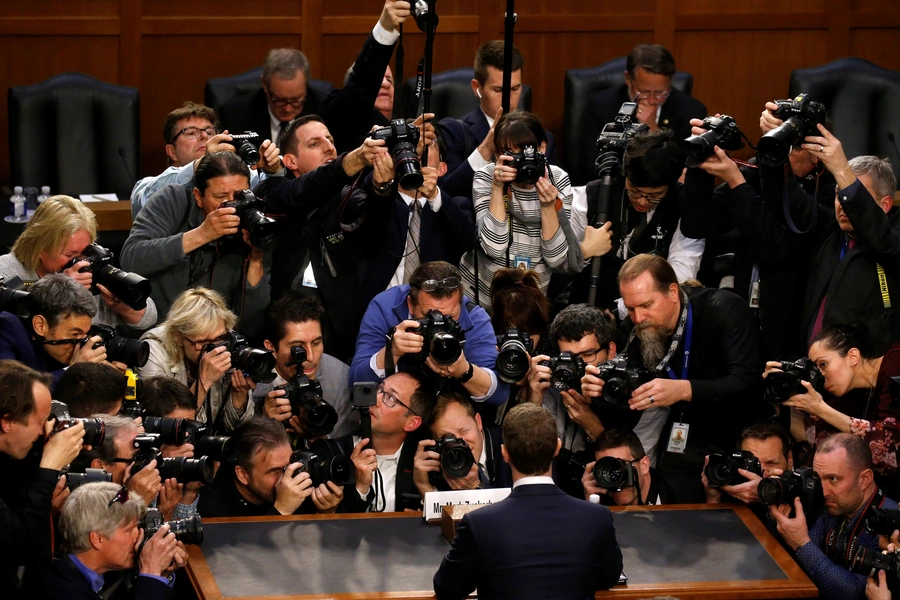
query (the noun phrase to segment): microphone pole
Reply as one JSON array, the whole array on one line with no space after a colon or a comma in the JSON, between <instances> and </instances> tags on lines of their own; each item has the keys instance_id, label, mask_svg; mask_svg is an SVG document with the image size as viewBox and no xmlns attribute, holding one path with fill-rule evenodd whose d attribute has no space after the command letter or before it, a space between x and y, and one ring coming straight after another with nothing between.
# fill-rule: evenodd
<instances>
[{"instance_id":1,"label":"microphone pole","mask_svg":"<svg viewBox=\"0 0 900 600\"><path fill-rule=\"evenodd\" d=\"M432 93L432 71L433 47L438 18L435 12L435 4L436 0L427 0L428 8L426 38L424 54L423 114L422 133L424 138L425 126L425 119L424 115L430 113L430 108ZM428 153L429 149L428 144L423 144L423 150L422 165L428 165Z\"/></svg>"},{"instance_id":2,"label":"microphone pole","mask_svg":"<svg viewBox=\"0 0 900 600\"><path fill-rule=\"evenodd\" d=\"M504 22L505 27L504 38L504 57L503 68L502 91L501 101L503 114L507 114L510 110L511 94L511 76L513 45L514 29L517 18L514 7L515 0L507 0L507 5Z\"/></svg>"}]
</instances>

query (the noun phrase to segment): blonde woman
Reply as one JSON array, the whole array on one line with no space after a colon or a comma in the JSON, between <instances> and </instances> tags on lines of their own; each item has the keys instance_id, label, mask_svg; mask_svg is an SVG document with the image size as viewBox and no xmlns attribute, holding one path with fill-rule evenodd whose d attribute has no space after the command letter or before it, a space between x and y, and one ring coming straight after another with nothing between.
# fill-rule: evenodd
<instances>
[{"instance_id":1,"label":"blonde woman","mask_svg":"<svg viewBox=\"0 0 900 600\"><path fill-rule=\"evenodd\" d=\"M236 325L237 317L228 308L222 296L213 290L198 287L185 290L175 299L164 323L146 333L142 338L150 344L150 357L146 365L137 371L142 378L161 376L173 378L188 386L197 398L197 420L213 426L216 432L232 432L240 422L252 419L254 412L253 402L249 402L251 390L257 385L238 369L231 371L231 354L222 346L206 352L207 345L220 340Z\"/></svg>"},{"instance_id":2,"label":"blonde woman","mask_svg":"<svg viewBox=\"0 0 900 600\"><path fill-rule=\"evenodd\" d=\"M0 257L0 278L18 276L28 286L47 274L59 272L73 258L82 254L87 246L95 242L97 237L97 225L94 213L80 201L68 196L58 195L50 198L40 205L9 253ZM97 305L97 315L92 321L112 326L123 324L138 330L146 330L155 324L158 316L155 304L148 297L146 309L135 310L119 300L102 285L96 284L102 293L95 297ZM88 264L81 261L63 272L88 289L92 288L92 274L78 272Z\"/></svg>"}]
</instances>

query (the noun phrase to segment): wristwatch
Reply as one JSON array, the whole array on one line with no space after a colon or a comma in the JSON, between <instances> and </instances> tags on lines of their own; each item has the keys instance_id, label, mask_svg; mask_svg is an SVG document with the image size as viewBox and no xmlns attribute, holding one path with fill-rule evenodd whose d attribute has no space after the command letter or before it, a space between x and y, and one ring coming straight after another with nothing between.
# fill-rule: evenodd
<instances>
[{"instance_id":1,"label":"wristwatch","mask_svg":"<svg viewBox=\"0 0 900 600\"><path fill-rule=\"evenodd\" d=\"M383 184L378 184L372 181L372 186L375 192L381 195L389 195L392 193L394 185L394 181L393 179Z\"/></svg>"},{"instance_id":2,"label":"wristwatch","mask_svg":"<svg viewBox=\"0 0 900 600\"><path fill-rule=\"evenodd\" d=\"M464 384L471 380L474 374L474 364L470 362L468 368L466 372L457 378L459 382Z\"/></svg>"}]
</instances>

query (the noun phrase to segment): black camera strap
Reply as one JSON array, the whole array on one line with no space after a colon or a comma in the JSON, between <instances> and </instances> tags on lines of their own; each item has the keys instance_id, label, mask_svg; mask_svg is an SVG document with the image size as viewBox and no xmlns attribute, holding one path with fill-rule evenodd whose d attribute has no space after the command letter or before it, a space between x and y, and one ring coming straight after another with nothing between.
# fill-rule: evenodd
<instances>
[{"instance_id":1,"label":"black camera strap","mask_svg":"<svg viewBox=\"0 0 900 600\"><path fill-rule=\"evenodd\" d=\"M785 221L791 231L796 234L801 235L808 233L814 229L817 223L819 209L816 197L818 192L819 178L817 173L816 180L816 187L813 198L812 214L809 226L804 230L800 230L796 225L791 215L790 202L788 192L789 182L786 180L783 185L782 204L783 213Z\"/></svg>"},{"instance_id":2,"label":"black camera strap","mask_svg":"<svg viewBox=\"0 0 900 600\"><path fill-rule=\"evenodd\" d=\"M860 529L864 522L869 508L874 505L881 508L885 500L884 492L879 487L869 500L858 513L857 520L849 537L841 536L848 522L845 518L841 520L840 527L834 526L826 533L825 544L825 553L828 558L844 567L849 568L856 550L859 536L863 533Z\"/></svg>"}]
</instances>

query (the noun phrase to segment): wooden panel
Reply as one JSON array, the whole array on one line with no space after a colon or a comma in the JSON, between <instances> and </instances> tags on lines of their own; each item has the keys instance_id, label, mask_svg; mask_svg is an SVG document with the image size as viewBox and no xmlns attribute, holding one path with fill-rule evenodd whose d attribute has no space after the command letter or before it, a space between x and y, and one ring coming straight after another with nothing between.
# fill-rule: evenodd
<instances>
[{"instance_id":1,"label":"wooden panel","mask_svg":"<svg viewBox=\"0 0 900 600\"><path fill-rule=\"evenodd\" d=\"M239 2L216 0L143 0L143 14L147 16L165 17L178 16L192 16L205 17L212 16L245 18L243 17L262 16L276 18L280 16L301 16L303 0L268 0L264 2Z\"/></svg>"},{"instance_id":2,"label":"wooden panel","mask_svg":"<svg viewBox=\"0 0 900 600\"><path fill-rule=\"evenodd\" d=\"M377 19L384 6L383 0L355 0L351 2L330 0L323 3L323 16L349 16L372 15ZM436 12L441 18L445 15L475 14L479 0L439 0L436 5ZM505 5L501 0L489 0L495 5L502 15ZM411 22L411 28L416 28L415 24Z\"/></svg>"},{"instance_id":3,"label":"wooden panel","mask_svg":"<svg viewBox=\"0 0 900 600\"><path fill-rule=\"evenodd\" d=\"M900 53L896 52L900 42L900 32L895 29L850 29L850 54L870 61L882 67L900 72Z\"/></svg>"},{"instance_id":4,"label":"wooden panel","mask_svg":"<svg viewBox=\"0 0 900 600\"><path fill-rule=\"evenodd\" d=\"M851 0L851 7L853 11L895 11L897 8L897 4L896 0Z\"/></svg>"},{"instance_id":5,"label":"wooden panel","mask_svg":"<svg viewBox=\"0 0 900 600\"><path fill-rule=\"evenodd\" d=\"M682 14L701 13L713 15L722 15L738 13L749 14L747 13L770 15L781 13L817 12L827 13L830 5L830 0L794 0L790 2L784 2L780 0L756 0L752 2L747 2L743 0L677 0L677 11ZM793 24L798 27L803 24Z\"/></svg>"},{"instance_id":6,"label":"wooden panel","mask_svg":"<svg viewBox=\"0 0 900 600\"><path fill-rule=\"evenodd\" d=\"M17 0L0 0L0 17L34 17L38 18L85 17L117 17L119 10L119 0L31 0L27 1Z\"/></svg>"},{"instance_id":7,"label":"wooden panel","mask_svg":"<svg viewBox=\"0 0 900 600\"><path fill-rule=\"evenodd\" d=\"M564 14L568 15L577 14L620 14L653 13L656 9L656 0L632 0L627 2L586 0L518 0L515 4L516 11L520 17L537 14L547 15ZM498 12L502 15L505 8L505 2L498 0L491 3L498 6Z\"/></svg>"}]
</instances>

